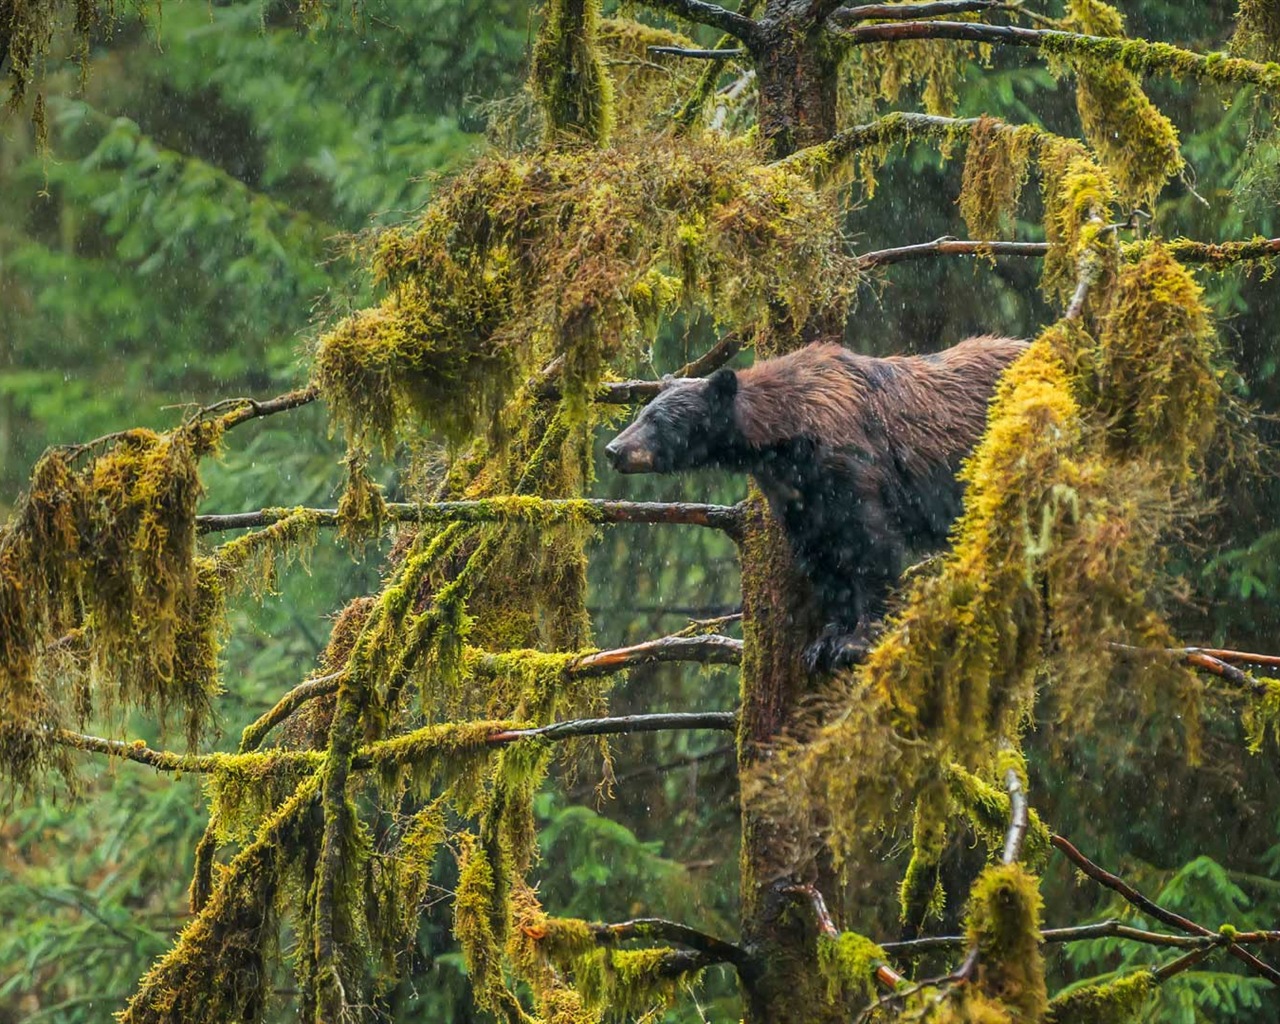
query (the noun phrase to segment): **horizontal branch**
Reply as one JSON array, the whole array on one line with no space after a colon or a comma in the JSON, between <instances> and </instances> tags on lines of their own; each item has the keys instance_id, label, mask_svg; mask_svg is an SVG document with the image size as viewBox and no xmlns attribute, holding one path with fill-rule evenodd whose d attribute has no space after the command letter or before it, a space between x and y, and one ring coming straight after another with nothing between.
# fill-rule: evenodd
<instances>
[{"instance_id":1,"label":"horizontal branch","mask_svg":"<svg viewBox=\"0 0 1280 1024\"><path fill-rule=\"evenodd\" d=\"M715 962L730 963L740 967L748 965L750 960L746 951L734 944L679 923L659 918L643 918L609 924L592 924L591 930L598 944L612 946L622 941L634 939L659 939L688 947L713 958Z\"/></svg>"},{"instance_id":2,"label":"horizontal branch","mask_svg":"<svg viewBox=\"0 0 1280 1024\"><path fill-rule=\"evenodd\" d=\"M488 745L502 745L523 739L538 738L557 740L580 736L616 735L678 730L710 730L731 731L736 728L737 716L732 712L698 712L692 713L643 714L608 718L573 720L532 728L514 729L496 733L486 738Z\"/></svg>"},{"instance_id":3,"label":"horizontal branch","mask_svg":"<svg viewBox=\"0 0 1280 1024\"><path fill-rule=\"evenodd\" d=\"M1280 66L1230 57L1222 53L1200 54L1163 43L1153 43L1146 40L1095 36L1052 29L1033 29L1016 26L944 21L906 21L886 24L857 25L850 28L833 27L833 34L847 44L888 43L925 39L944 39L1041 48L1064 57L1076 57L1119 65L1134 73L1145 74L1157 72L1176 75L1189 75L1212 80L1255 84L1272 89L1280 88Z\"/></svg>"},{"instance_id":4,"label":"horizontal branch","mask_svg":"<svg viewBox=\"0 0 1280 1024\"><path fill-rule=\"evenodd\" d=\"M717 28L750 46L755 42L758 36L758 27L752 19L704 0L645 0L647 6L672 14L691 22Z\"/></svg>"},{"instance_id":5,"label":"horizontal branch","mask_svg":"<svg viewBox=\"0 0 1280 1024\"><path fill-rule=\"evenodd\" d=\"M858 264L862 269L943 255L980 256L999 256L1041 258L1049 254L1049 243L988 240L964 240L951 237L944 237L933 241L867 252L858 257ZM1213 243L1177 238L1162 243L1172 256L1181 263L1208 264L1217 270L1243 262L1280 257L1280 238ZM1149 246L1150 242L1131 242L1122 246L1125 255L1131 259Z\"/></svg>"},{"instance_id":6,"label":"horizontal branch","mask_svg":"<svg viewBox=\"0 0 1280 1024\"><path fill-rule=\"evenodd\" d=\"M1208 672L1258 696L1265 696L1269 691L1267 684L1255 678L1248 672L1231 663L1228 659L1271 668L1277 667L1280 659L1265 655L1250 655L1245 652L1190 647L1182 648L1146 648L1111 642L1110 647L1120 653L1132 656L1165 657L1181 662L1199 671Z\"/></svg>"},{"instance_id":7,"label":"horizontal branch","mask_svg":"<svg viewBox=\"0 0 1280 1024\"><path fill-rule=\"evenodd\" d=\"M690 59L713 60L723 60L735 58L746 55L748 51L742 48L734 48L700 49L671 46L652 45L647 47L647 51L651 54L667 55Z\"/></svg>"},{"instance_id":8,"label":"horizontal branch","mask_svg":"<svg viewBox=\"0 0 1280 1024\"><path fill-rule=\"evenodd\" d=\"M681 367L669 376L678 379L705 376L729 362L743 347L741 335L729 332L705 353ZM632 380L609 382L600 386L592 400L600 404L629 404L649 400L656 396L665 384L665 380ZM543 401L555 401L561 399L563 392L556 378L563 366L554 364L543 376L540 384L536 385L536 396Z\"/></svg>"},{"instance_id":9,"label":"horizontal branch","mask_svg":"<svg viewBox=\"0 0 1280 1024\"><path fill-rule=\"evenodd\" d=\"M838 132L826 141L797 151L778 162L784 166L809 169L816 174L834 165L860 149L885 146L918 138L935 138L946 139L965 134L979 122L979 118L957 118L906 111L894 111L866 124L852 126Z\"/></svg>"},{"instance_id":10,"label":"horizontal branch","mask_svg":"<svg viewBox=\"0 0 1280 1024\"><path fill-rule=\"evenodd\" d=\"M611 674L625 668L648 664L670 662L695 662L707 664L740 664L742 655L743 641L717 634L689 637L670 636L619 649L602 651L587 655L567 668L565 673L574 677L588 677Z\"/></svg>"},{"instance_id":11,"label":"horizontal branch","mask_svg":"<svg viewBox=\"0 0 1280 1024\"><path fill-rule=\"evenodd\" d=\"M1116 920L1113 919L1088 925L1041 930L1040 939L1044 944L1069 943L1107 937L1122 938L1153 946L1192 949L1212 948L1224 942L1216 935L1212 937L1155 932L1126 925ZM965 948L969 939L963 935L946 935L879 944L886 952L904 958L911 958L949 949ZM1251 933L1250 943L1264 943L1272 940ZM1233 937L1237 944L1241 942L1239 933Z\"/></svg>"},{"instance_id":12,"label":"horizontal branch","mask_svg":"<svg viewBox=\"0 0 1280 1024\"><path fill-rule=\"evenodd\" d=\"M266 417L294 409L312 403L320 397L319 389L313 386L307 388L295 390L269 400L257 400L250 398L229 399L200 411L200 416L206 416L224 407L231 406L233 410L221 416L221 423L224 430L229 429L253 419Z\"/></svg>"},{"instance_id":13,"label":"horizontal branch","mask_svg":"<svg viewBox=\"0 0 1280 1024\"><path fill-rule=\"evenodd\" d=\"M419 523L463 522L468 523L503 522L525 522L535 525L551 525L576 521L598 524L626 523L691 525L719 529L734 536L741 522L739 507L693 503L636 502L606 499L547 499L516 497L431 503L387 503L387 518L396 522ZM197 532L201 534L267 526L293 515L304 513L319 527L336 527L339 521L337 509L268 508L252 512L197 516Z\"/></svg>"},{"instance_id":14,"label":"horizontal branch","mask_svg":"<svg viewBox=\"0 0 1280 1024\"><path fill-rule=\"evenodd\" d=\"M837 8L829 17L829 22L841 26L851 25L870 20L911 20L919 18L930 18L965 13L1011 9L1013 5L1004 0L933 0L933 2L909 3L879 3Z\"/></svg>"},{"instance_id":15,"label":"horizontal branch","mask_svg":"<svg viewBox=\"0 0 1280 1024\"><path fill-rule=\"evenodd\" d=\"M363 770L376 766L410 764L427 752L435 752L434 738L457 746L500 747L526 739L557 741L574 737L688 730L711 730L730 731L736 728L737 715L733 712L643 714L606 718L568 720L537 727L511 728L509 723L492 723L492 731L486 734L475 728L486 723L465 723L469 739L454 738L449 724L430 726L392 739L380 741L361 750L352 758L352 770ZM114 740L58 729L48 734L55 743L86 752L106 754L152 767L160 771L208 774L238 762L248 762L268 755L257 753L227 754L182 754L148 747L141 741ZM270 756L310 769L319 767L325 755L319 751L272 751Z\"/></svg>"}]
</instances>

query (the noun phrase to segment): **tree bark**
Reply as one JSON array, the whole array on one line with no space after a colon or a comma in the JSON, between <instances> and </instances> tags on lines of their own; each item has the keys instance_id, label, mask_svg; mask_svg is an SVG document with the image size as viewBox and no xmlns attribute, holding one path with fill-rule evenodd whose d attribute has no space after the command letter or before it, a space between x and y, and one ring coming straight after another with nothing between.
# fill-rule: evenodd
<instances>
[{"instance_id":1,"label":"tree bark","mask_svg":"<svg viewBox=\"0 0 1280 1024\"><path fill-rule=\"evenodd\" d=\"M838 58L821 25L812 15L809 4L770 3L763 19L758 24L758 35L752 46L759 93L758 118L762 133L770 142L774 157L781 158L801 148L826 141L836 132L837 74Z\"/></svg>"}]
</instances>

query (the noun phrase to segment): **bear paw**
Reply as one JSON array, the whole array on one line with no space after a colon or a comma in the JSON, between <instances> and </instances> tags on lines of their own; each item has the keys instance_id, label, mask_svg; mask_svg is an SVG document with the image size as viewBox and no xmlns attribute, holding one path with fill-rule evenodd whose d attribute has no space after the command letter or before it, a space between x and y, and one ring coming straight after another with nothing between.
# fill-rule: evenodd
<instances>
[{"instance_id":1,"label":"bear paw","mask_svg":"<svg viewBox=\"0 0 1280 1024\"><path fill-rule=\"evenodd\" d=\"M806 647L803 653L804 664L810 673L827 673L854 666L863 660L874 642L875 629L867 624L860 624L851 631L847 624L829 623L814 641Z\"/></svg>"}]
</instances>

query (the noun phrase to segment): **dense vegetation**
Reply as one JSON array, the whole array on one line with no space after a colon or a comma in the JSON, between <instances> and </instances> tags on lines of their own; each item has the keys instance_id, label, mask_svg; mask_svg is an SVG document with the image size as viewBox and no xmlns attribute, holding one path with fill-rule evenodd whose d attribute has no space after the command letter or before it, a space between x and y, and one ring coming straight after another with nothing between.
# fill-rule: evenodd
<instances>
[{"instance_id":1,"label":"dense vegetation","mask_svg":"<svg viewBox=\"0 0 1280 1024\"><path fill-rule=\"evenodd\" d=\"M917 5L915 21L825 4L743 3L758 28L708 6L370 0L352 11L314 3L166 3L160 12L0 1L0 45L14 101L0 150L0 536L0 770L10 798L0 830L0 1021L206 1020L477 1019L849 1020L903 977L935 980L876 1012L901 1020L1273 1020L1279 1003L1265 945L1228 942L1280 919L1276 685L1257 658L1179 652L1184 644L1275 653L1275 484L1265 471L1277 389L1275 94L1280 84L1277 4L1098 3ZM929 351L985 330L1037 339L997 397L951 554L912 575L882 642L858 671L815 682L795 668L803 610L776 534L741 479L624 480L595 467L594 447L653 378L698 358L747 360L837 332L862 352ZM667 711L702 713L701 728L540 739L518 735L552 722ZM1050 832L1211 934L1198 937L1079 874ZM1169 948L1104 928L1040 945L1044 927L1112 920L1179 937ZM993 241L980 255L884 251L946 235ZM1062 32L1029 49L971 35L984 24ZM586 496L718 504L645 512L578 501ZM663 650L703 669L617 649L680 632ZM740 49L715 62L651 52L653 46ZM900 34L921 18L962 25L942 40ZM1024 789L1033 807L1023 843L1004 849ZM915 935L957 937L919 952L890 944ZM195 517L265 509L247 525ZM1048 242L1031 257L1000 241Z\"/></svg>"}]
</instances>

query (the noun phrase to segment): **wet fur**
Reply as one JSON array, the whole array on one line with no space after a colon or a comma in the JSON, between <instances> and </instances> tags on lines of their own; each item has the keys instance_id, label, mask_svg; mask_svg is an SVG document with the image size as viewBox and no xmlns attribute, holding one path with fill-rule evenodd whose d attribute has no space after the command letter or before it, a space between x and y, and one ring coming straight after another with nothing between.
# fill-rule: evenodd
<instances>
[{"instance_id":1,"label":"wet fur","mask_svg":"<svg viewBox=\"0 0 1280 1024\"><path fill-rule=\"evenodd\" d=\"M864 651L909 552L929 551L942 546L962 504L957 472L983 431L988 401L1001 371L1026 348L1025 343L1008 338L976 337L931 356L876 358L858 355L832 343L816 344L741 371L720 370L704 381L672 382L610 446L611 455L641 448L653 461L645 468L658 473L716 465L752 473L785 528L801 568L808 576L829 626L805 653L811 668L828 668L854 660Z\"/></svg>"}]
</instances>

